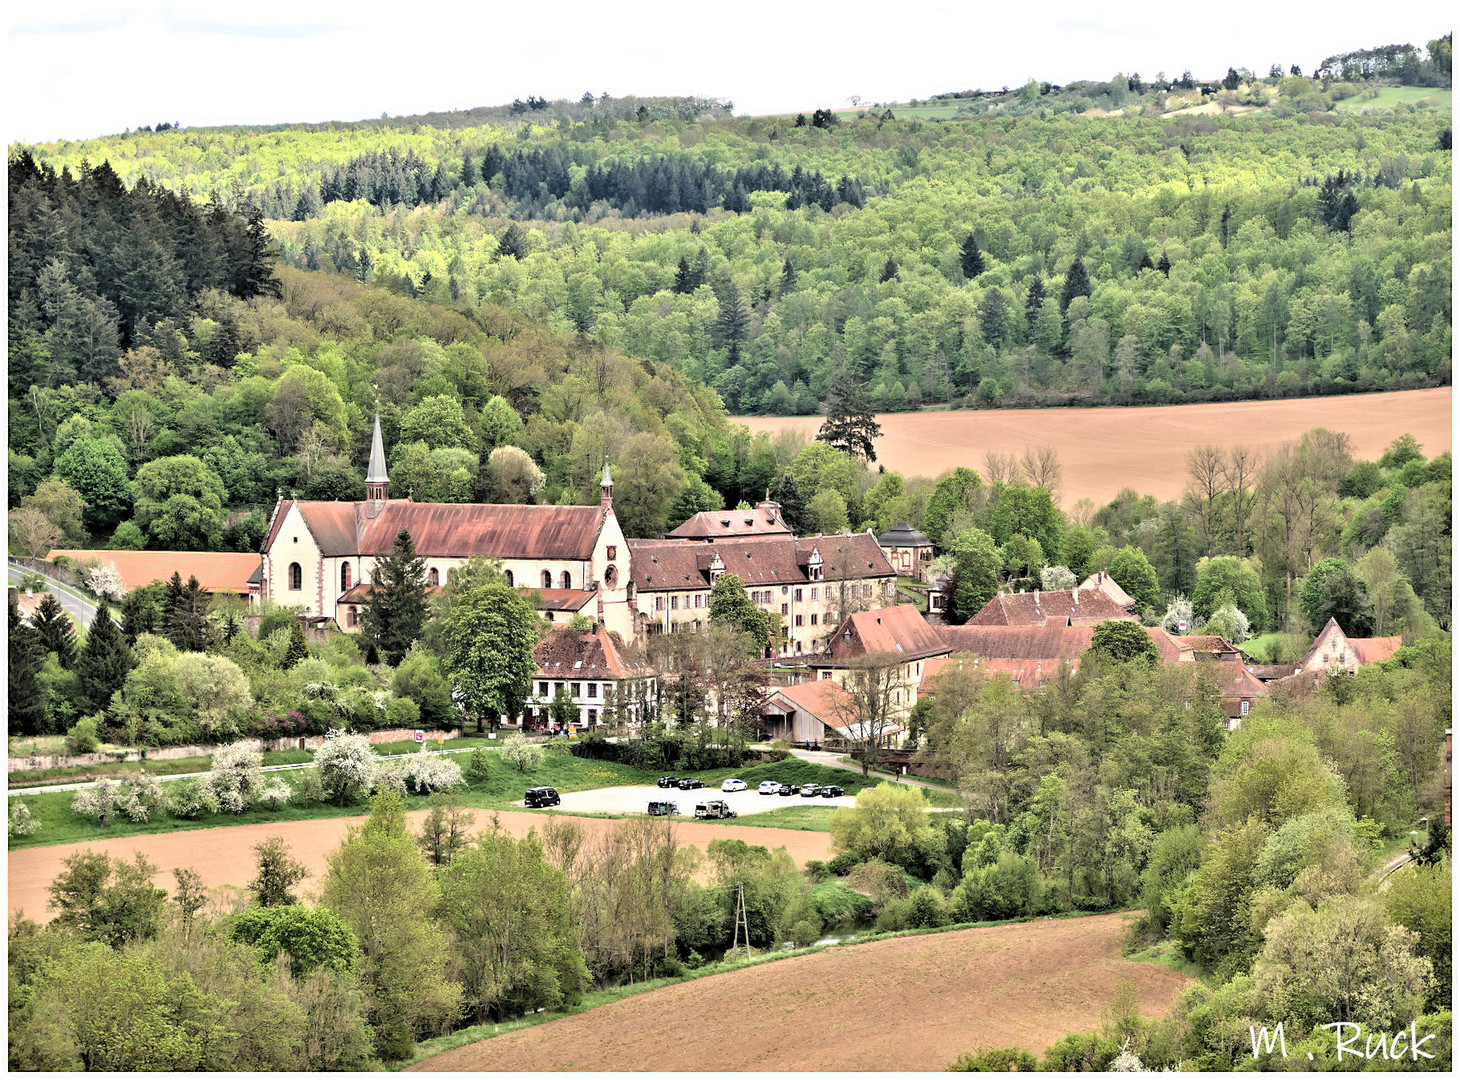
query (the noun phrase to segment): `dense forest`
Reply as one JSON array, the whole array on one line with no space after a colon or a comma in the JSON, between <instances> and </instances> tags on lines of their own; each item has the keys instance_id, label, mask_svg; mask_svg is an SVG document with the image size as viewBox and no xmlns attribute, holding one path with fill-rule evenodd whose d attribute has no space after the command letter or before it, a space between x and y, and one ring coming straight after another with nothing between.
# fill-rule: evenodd
<instances>
[{"instance_id":1,"label":"dense forest","mask_svg":"<svg viewBox=\"0 0 1460 1080\"><path fill-rule=\"evenodd\" d=\"M835 373L848 370L871 389L875 407L1166 402L1343 392L1447 383L1450 374L1451 191L1448 111L1423 102L1374 111L1347 108L1382 83L1448 84L1448 38L1422 52L1397 49L1327 59L1312 75L1234 71L1220 85L1139 77L959 97L954 118L932 122L884 108L807 117L731 118L724 109L648 110L603 97L476 115L274 129L144 131L83 143L30 147L37 160L57 170L105 159L124 178L182 191L222 191L263 214L285 260L304 269L333 270L450 308L487 302L680 371L717 389L729 412L816 412Z\"/></svg>"}]
</instances>

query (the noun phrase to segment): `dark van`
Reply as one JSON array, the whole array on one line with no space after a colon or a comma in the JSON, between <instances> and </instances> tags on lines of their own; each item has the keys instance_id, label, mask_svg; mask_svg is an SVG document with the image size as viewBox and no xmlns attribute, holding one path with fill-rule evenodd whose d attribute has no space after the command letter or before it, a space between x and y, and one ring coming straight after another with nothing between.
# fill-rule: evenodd
<instances>
[{"instance_id":1,"label":"dark van","mask_svg":"<svg viewBox=\"0 0 1460 1080\"><path fill-rule=\"evenodd\" d=\"M561 801L560 796L553 787L537 787L527 791L524 798L525 806L532 808L538 808L559 805Z\"/></svg>"}]
</instances>

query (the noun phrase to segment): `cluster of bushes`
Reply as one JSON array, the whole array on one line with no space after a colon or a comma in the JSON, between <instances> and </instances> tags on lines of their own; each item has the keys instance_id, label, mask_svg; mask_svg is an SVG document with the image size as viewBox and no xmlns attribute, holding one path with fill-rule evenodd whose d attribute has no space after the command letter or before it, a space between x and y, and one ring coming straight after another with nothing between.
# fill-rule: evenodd
<instances>
[{"instance_id":1,"label":"cluster of bushes","mask_svg":"<svg viewBox=\"0 0 1460 1080\"><path fill-rule=\"evenodd\" d=\"M740 767L748 762L783 760L787 755L785 751L772 751L769 755L735 746L699 746L693 736L677 730L667 731L661 729L656 733L649 733L643 738L611 742L599 736L591 736L573 744L571 750L574 756L592 760L604 760L649 771L697 771Z\"/></svg>"}]
</instances>

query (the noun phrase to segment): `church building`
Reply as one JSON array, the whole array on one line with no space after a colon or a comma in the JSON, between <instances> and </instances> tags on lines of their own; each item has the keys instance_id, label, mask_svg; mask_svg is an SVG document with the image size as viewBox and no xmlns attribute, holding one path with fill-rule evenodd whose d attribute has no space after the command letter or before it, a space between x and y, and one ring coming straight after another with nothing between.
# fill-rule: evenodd
<instances>
[{"instance_id":1,"label":"church building","mask_svg":"<svg viewBox=\"0 0 1460 1080\"><path fill-rule=\"evenodd\" d=\"M476 555L500 560L510 583L523 590L542 590L545 602L556 611L580 612L629 641L634 635L634 621L629 602L629 548L612 507L612 478L605 462L598 506L425 503L390 498L380 424L376 414L364 502L280 499L272 517L262 553L262 594L282 605L300 605L308 617L332 620L345 632L356 630L376 561L389 553L399 532L406 529L427 566L427 588L445 586L449 570Z\"/></svg>"}]
</instances>

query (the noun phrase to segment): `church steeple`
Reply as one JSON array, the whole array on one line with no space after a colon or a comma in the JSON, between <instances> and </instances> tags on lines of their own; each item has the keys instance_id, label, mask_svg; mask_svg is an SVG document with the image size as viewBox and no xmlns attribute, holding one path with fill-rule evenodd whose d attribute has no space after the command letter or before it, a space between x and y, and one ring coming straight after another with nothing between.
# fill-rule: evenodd
<instances>
[{"instance_id":1,"label":"church steeple","mask_svg":"<svg viewBox=\"0 0 1460 1080\"><path fill-rule=\"evenodd\" d=\"M385 463L385 457L378 408L375 414L369 468L366 479L367 500L372 504L371 511L378 513L381 505L388 497L388 487L389 479Z\"/></svg>"}]
</instances>

